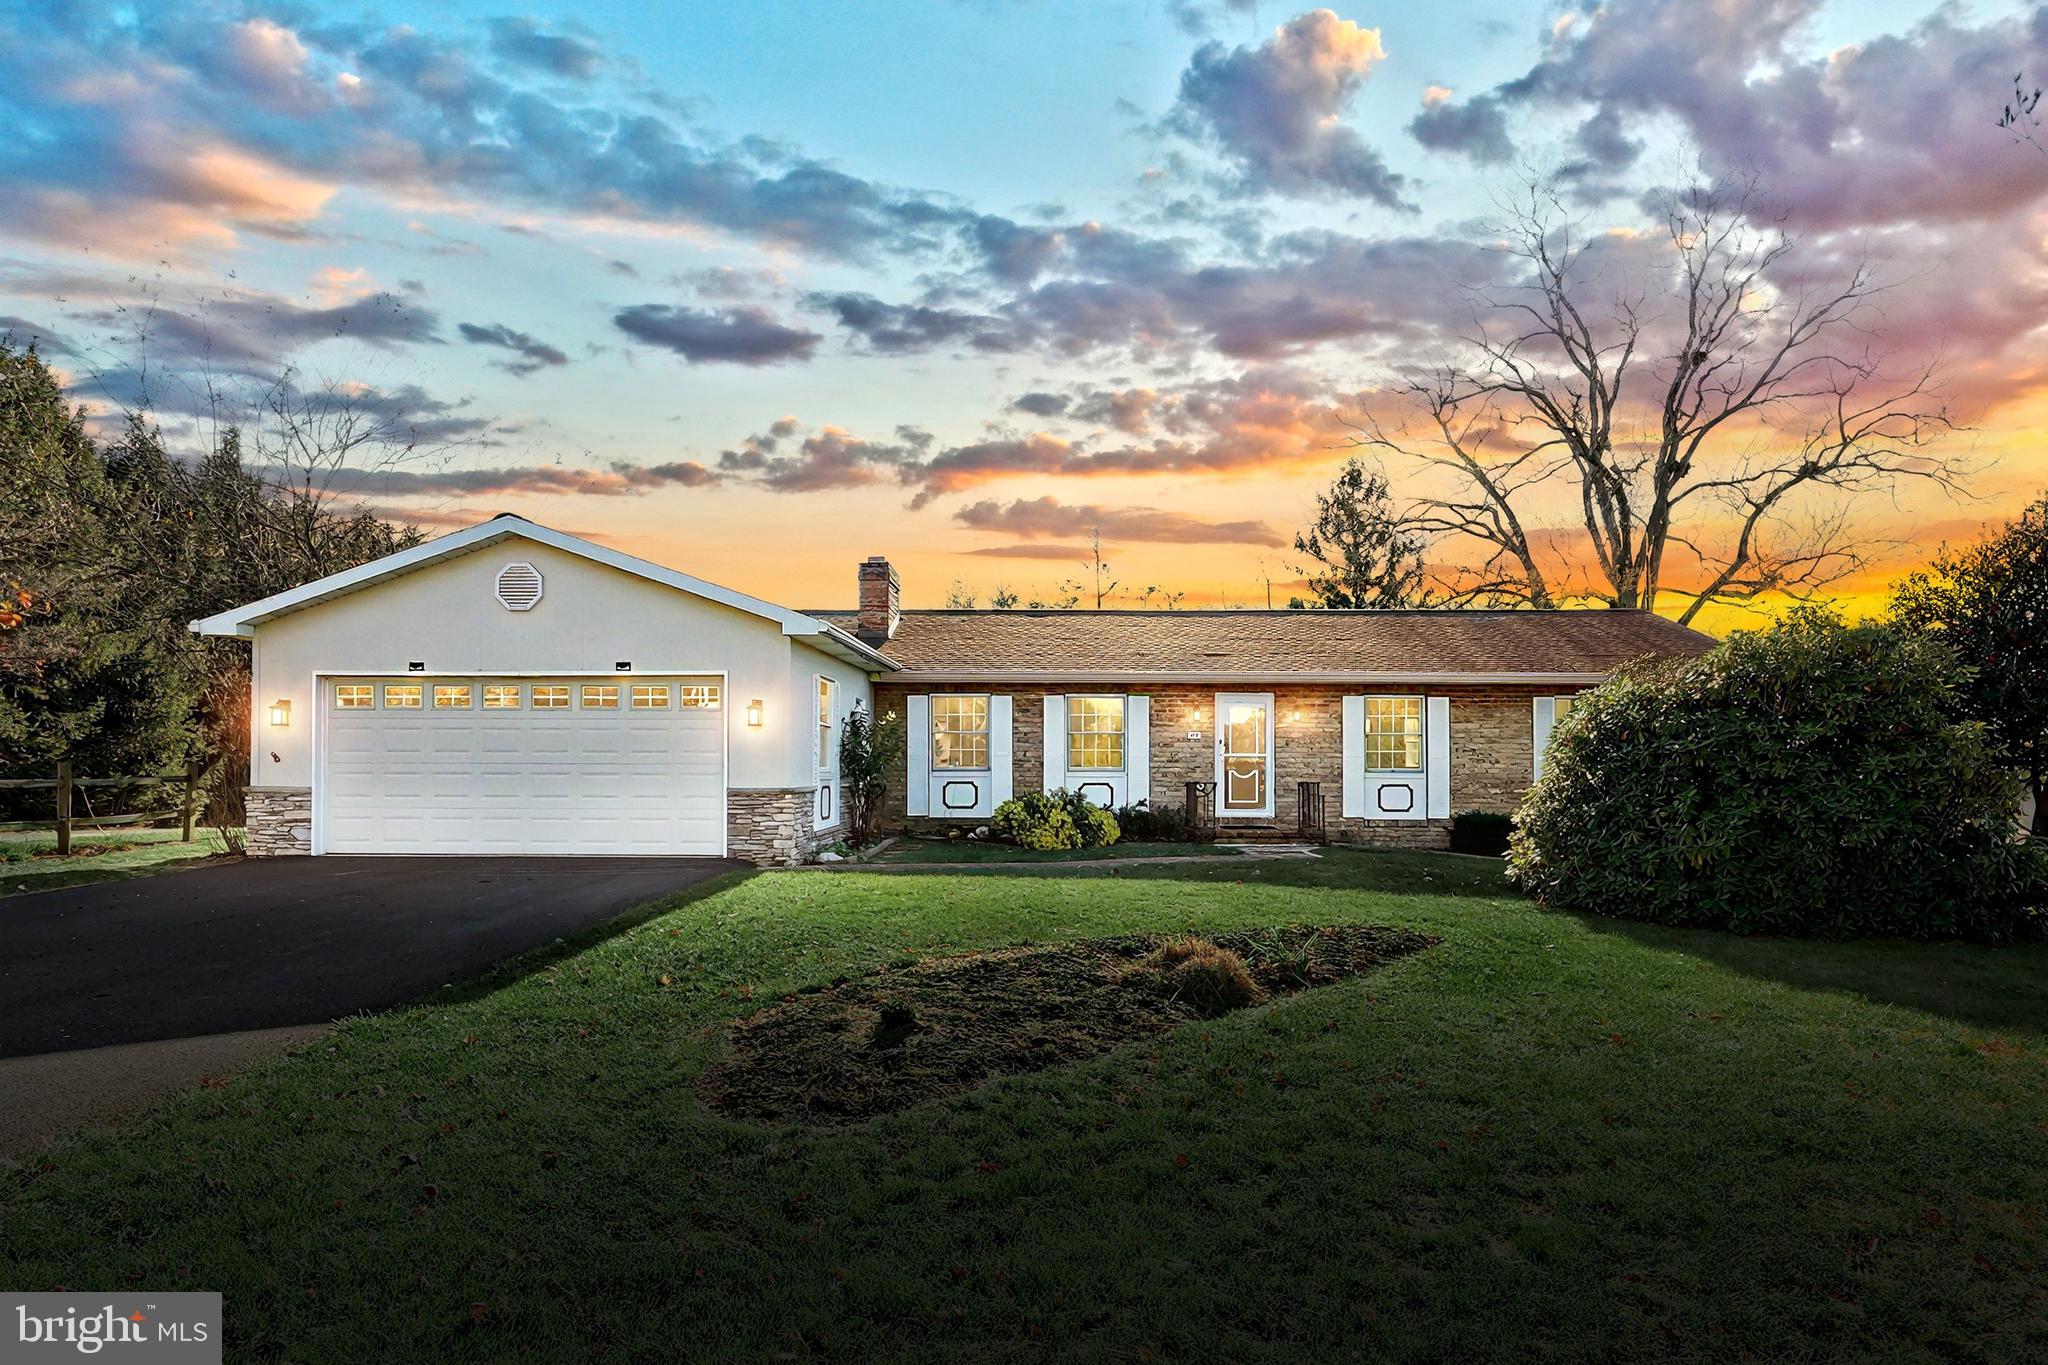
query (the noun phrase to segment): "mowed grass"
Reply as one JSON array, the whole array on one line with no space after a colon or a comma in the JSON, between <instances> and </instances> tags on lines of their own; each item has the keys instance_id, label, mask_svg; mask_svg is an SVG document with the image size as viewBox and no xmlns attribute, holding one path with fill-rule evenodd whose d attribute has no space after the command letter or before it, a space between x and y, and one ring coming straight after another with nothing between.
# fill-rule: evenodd
<instances>
[{"instance_id":1,"label":"mowed grass","mask_svg":"<svg viewBox=\"0 0 2048 1365\"><path fill-rule=\"evenodd\" d=\"M2042 1360L2048 1346L2048 953L2042 949L1748 941L1547 914L1507 895L1489 864L1429 855L1335 854L1319 861L984 875L776 873L736 879L431 1005L348 1022L319 1046L9 1173L1 1206L7 1286L222 1290L229 1358L310 1361L814 1359ZM1289 922L1406 924L1443 940L1374 974L854 1128L751 1128L702 1109L690 1081L720 1047L722 1022L797 989L921 954L1137 931L1217 930Z\"/></svg>"},{"instance_id":2,"label":"mowed grass","mask_svg":"<svg viewBox=\"0 0 2048 1365\"><path fill-rule=\"evenodd\" d=\"M1244 857L1239 850L1206 843L1134 842L1071 850L1029 850L1010 843L980 840L903 839L890 846L875 861L882 863L963 863L1000 862L1063 863L1162 857Z\"/></svg>"},{"instance_id":3,"label":"mowed grass","mask_svg":"<svg viewBox=\"0 0 2048 1365\"><path fill-rule=\"evenodd\" d=\"M74 832L71 854L58 858L53 831L0 831L0 897L104 881L125 879L195 866L226 851L219 834L211 829L196 830L192 843L181 842L179 829L124 828Z\"/></svg>"}]
</instances>

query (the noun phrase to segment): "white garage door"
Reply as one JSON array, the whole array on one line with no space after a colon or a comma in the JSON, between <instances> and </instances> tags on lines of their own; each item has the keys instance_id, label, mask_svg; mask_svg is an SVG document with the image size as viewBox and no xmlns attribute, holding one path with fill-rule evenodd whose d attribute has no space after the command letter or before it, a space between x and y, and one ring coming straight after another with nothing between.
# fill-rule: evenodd
<instances>
[{"instance_id":1,"label":"white garage door","mask_svg":"<svg viewBox=\"0 0 2048 1365\"><path fill-rule=\"evenodd\" d=\"M322 691L321 762L316 782L322 848L328 853L620 855L724 853L724 700L720 679L692 677L473 678L417 676L328 679Z\"/></svg>"}]
</instances>

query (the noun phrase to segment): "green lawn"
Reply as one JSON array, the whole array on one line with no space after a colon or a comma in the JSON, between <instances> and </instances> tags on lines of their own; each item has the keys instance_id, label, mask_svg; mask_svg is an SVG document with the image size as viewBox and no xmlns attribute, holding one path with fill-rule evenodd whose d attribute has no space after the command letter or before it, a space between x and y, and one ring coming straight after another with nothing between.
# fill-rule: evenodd
<instances>
[{"instance_id":1,"label":"green lawn","mask_svg":"<svg viewBox=\"0 0 2048 1365\"><path fill-rule=\"evenodd\" d=\"M0 897L102 881L123 879L173 870L224 853L224 845L215 830L196 830L193 843L182 843L179 830L126 828L75 832L70 856L55 857L55 835L49 831L0 831Z\"/></svg>"},{"instance_id":2,"label":"green lawn","mask_svg":"<svg viewBox=\"0 0 2048 1365\"><path fill-rule=\"evenodd\" d=\"M2043 1360L2048 1343L2048 949L1749 941L1544 913L1506 895L1486 863L1427 855L1335 853L1324 860L972 875L778 873L736 878L429 1006L349 1022L322 1045L73 1145L0 1183L0 1284L223 1290L230 1358L354 1361L910 1358L1675 1360ZM1293 922L1396 924L1441 936L1439 945L1361 978L857 1127L760 1129L707 1113L689 1083L720 1047L722 1021L797 989L922 953L1133 931L1234 928Z\"/></svg>"},{"instance_id":3,"label":"green lawn","mask_svg":"<svg viewBox=\"0 0 2048 1365\"><path fill-rule=\"evenodd\" d=\"M991 841L904 839L890 846L876 861L881 863L1024 862L1063 863L1136 858L1201 856L1242 857L1240 851L1205 843L1133 842L1085 849L1040 851L1023 849L1013 844Z\"/></svg>"}]
</instances>

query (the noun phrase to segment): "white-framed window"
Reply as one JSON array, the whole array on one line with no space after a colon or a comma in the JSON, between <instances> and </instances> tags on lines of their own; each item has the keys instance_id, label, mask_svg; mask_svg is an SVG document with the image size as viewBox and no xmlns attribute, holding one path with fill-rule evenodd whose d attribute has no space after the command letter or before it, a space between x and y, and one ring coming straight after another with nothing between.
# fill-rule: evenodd
<instances>
[{"instance_id":1,"label":"white-framed window","mask_svg":"<svg viewBox=\"0 0 2048 1365\"><path fill-rule=\"evenodd\" d=\"M1069 770L1120 771L1125 767L1125 738L1126 698L1119 696L1076 696L1067 698L1067 766Z\"/></svg>"},{"instance_id":2,"label":"white-framed window","mask_svg":"<svg viewBox=\"0 0 2048 1365\"><path fill-rule=\"evenodd\" d=\"M570 705L570 688L566 685L534 685L531 689L531 707L536 710L553 709L567 709Z\"/></svg>"},{"instance_id":3,"label":"white-framed window","mask_svg":"<svg viewBox=\"0 0 2048 1365\"><path fill-rule=\"evenodd\" d=\"M582 684L581 689L581 708L586 709L617 709L619 705L619 687L615 684Z\"/></svg>"},{"instance_id":4,"label":"white-framed window","mask_svg":"<svg viewBox=\"0 0 2048 1365\"><path fill-rule=\"evenodd\" d=\"M423 684L384 684L382 691L384 708L389 709L422 709L425 690Z\"/></svg>"},{"instance_id":5,"label":"white-framed window","mask_svg":"<svg viewBox=\"0 0 2048 1365\"><path fill-rule=\"evenodd\" d=\"M985 770L989 768L989 732L990 698L985 695L933 695L930 700L932 730L931 763L932 769L959 770Z\"/></svg>"},{"instance_id":6,"label":"white-framed window","mask_svg":"<svg viewBox=\"0 0 2048 1365\"><path fill-rule=\"evenodd\" d=\"M521 702L521 686L514 684L486 684L482 690L482 704L484 709L518 709Z\"/></svg>"},{"instance_id":7,"label":"white-framed window","mask_svg":"<svg viewBox=\"0 0 2048 1365\"><path fill-rule=\"evenodd\" d=\"M630 688L630 706L634 710L668 709L670 705L670 687L666 684L633 684Z\"/></svg>"},{"instance_id":8,"label":"white-framed window","mask_svg":"<svg viewBox=\"0 0 2048 1365\"><path fill-rule=\"evenodd\" d=\"M1369 696L1365 700L1365 760L1368 771L1420 771L1423 767L1423 697Z\"/></svg>"},{"instance_id":9,"label":"white-framed window","mask_svg":"<svg viewBox=\"0 0 2048 1365\"><path fill-rule=\"evenodd\" d=\"M816 769L819 774L835 773L837 769L837 756L833 741L835 684L831 678L820 675L815 678Z\"/></svg>"},{"instance_id":10,"label":"white-framed window","mask_svg":"<svg viewBox=\"0 0 2048 1365\"><path fill-rule=\"evenodd\" d=\"M686 684L679 687L678 705L683 709L718 709L720 705L720 687L716 685L706 685Z\"/></svg>"},{"instance_id":11,"label":"white-framed window","mask_svg":"<svg viewBox=\"0 0 2048 1365\"><path fill-rule=\"evenodd\" d=\"M375 687L369 684L338 684L335 689L335 704L337 709L375 709Z\"/></svg>"},{"instance_id":12,"label":"white-framed window","mask_svg":"<svg viewBox=\"0 0 2048 1365\"><path fill-rule=\"evenodd\" d=\"M434 709L470 709L473 702L473 687L469 684L435 684L432 689L432 704Z\"/></svg>"}]
</instances>

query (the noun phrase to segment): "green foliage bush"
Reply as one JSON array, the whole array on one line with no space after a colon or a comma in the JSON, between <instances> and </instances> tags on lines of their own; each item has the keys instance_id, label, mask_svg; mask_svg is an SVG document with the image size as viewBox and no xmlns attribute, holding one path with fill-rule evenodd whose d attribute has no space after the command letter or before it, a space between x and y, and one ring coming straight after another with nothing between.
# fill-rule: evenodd
<instances>
[{"instance_id":1,"label":"green foliage bush","mask_svg":"<svg viewBox=\"0 0 2048 1365\"><path fill-rule=\"evenodd\" d=\"M1116 808L1114 817L1122 838L1125 842L1188 842L1195 838L1194 826L1185 808L1177 806L1153 807L1145 801Z\"/></svg>"},{"instance_id":2,"label":"green foliage bush","mask_svg":"<svg viewBox=\"0 0 2048 1365\"><path fill-rule=\"evenodd\" d=\"M1980 725L1951 720L1958 666L1939 643L1886 624L1847 625L1827 612L1802 608L1770 630L1738 633L1698 660L1623 674L1580 698L1552 735L1542 778L1516 813L1510 873L1521 886L1554 907L1750 933L2000 940L2041 931L2042 856L2014 839L2012 778L2000 766Z\"/></svg>"},{"instance_id":3,"label":"green foliage bush","mask_svg":"<svg viewBox=\"0 0 2048 1365\"><path fill-rule=\"evenodd\" d=\"M1450 845L1452 851L1490 857L1500 857L1507 853L1513 826L1513 816L1504 813L1473 810L1455 813L1452 818Z\"/></svg>"},{"instance_id":4,"label":"green foliage bush","mask_svg":"<svg viewBox=\"0 0 2048 1365\"><path fill-rule=\"evenodd\" d=\"M1062 790L1050 793L1028 792L999 804L990 823L996 836L1028 849L1051 850L1104 846L1116 843L1120 833L1117 821L1108 811L1095 806L1079 794Z\"/></svg>"}]
</instances>

